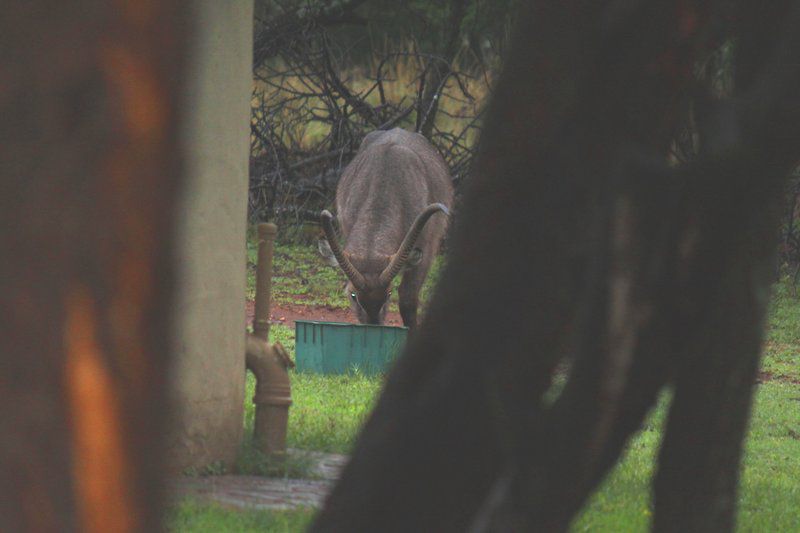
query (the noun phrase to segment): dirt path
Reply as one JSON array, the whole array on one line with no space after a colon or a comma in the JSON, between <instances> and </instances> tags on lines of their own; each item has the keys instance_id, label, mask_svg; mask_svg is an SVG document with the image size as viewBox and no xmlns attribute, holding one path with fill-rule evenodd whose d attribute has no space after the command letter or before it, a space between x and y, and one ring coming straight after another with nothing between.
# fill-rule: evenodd
<instances>
[{"instance_id":1,"label":"dirt path","mask_svg":"<svg viewBox=\"0 0 800 533\"><path fill-rule=\"evenodd\" d=\"M350 310L323 306L313 306L294 304L281 304L273 303L271 307L270 320L271 324L282 324L293 328L296 320L300 320L353 323L357 322L356 318ZM402 320L398 312L388 312L385 324L393 326L402 326ZM247 324L250 324L254 315L254 301L246 301Z\"/></svg>"}]
</instances>

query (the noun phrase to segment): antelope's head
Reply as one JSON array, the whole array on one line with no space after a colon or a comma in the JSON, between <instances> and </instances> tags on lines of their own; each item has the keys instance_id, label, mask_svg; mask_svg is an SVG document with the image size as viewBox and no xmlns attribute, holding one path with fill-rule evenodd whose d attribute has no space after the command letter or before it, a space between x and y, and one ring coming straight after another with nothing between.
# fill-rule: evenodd
<instances>
[{"instance_id":1,"label":"antelope's head","mask_svg":"<svg viewBox=\"0 0 800 533\"><path fill-rule=\"evenodd\" d=\"M449 214L447 207L440 203L435 203L428 206L417 216L396 252L389 256L376 256L364 257L350 253L341 247L333 225L333 216L327 209L321 213L321 223L327 239L320 241L320 253L332 263L338 265L344 272L349 280L346 287L347 296L360 323L380 325L384 322L393 278L404 268L415 265L421 260L420 250L414 247L416 242L430 217L439 212Z\"/></svg>"}]
</instances>

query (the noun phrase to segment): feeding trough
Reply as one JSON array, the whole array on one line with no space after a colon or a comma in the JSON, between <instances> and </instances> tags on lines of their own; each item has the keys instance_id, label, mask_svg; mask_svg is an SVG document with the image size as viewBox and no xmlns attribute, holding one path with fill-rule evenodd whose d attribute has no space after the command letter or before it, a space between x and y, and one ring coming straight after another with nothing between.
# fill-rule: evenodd
<instances>
[{"instance_id":1,"label":"feeding trough","mask_svg":"<svg viewBox=\"0 0 800 533\"><path fill-rule=\"evenodd\" d=\"M400 327L312 321L295 321L296 369L300 371L322 374L338 374L359 373L367 375L374 375L387 372L393 360L399 355L408 334L408 328Z\"/></svg>"}]
</instances>

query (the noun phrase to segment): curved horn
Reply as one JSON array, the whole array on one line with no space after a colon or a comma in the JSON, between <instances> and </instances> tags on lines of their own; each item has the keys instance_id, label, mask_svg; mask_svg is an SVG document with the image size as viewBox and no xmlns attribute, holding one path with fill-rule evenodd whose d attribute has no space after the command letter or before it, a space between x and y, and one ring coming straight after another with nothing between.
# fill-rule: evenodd
<instances>
[{"instance_id":1,"label":"curved horn","mask_svg":"<svg viewBox=\"0 0 800 533\"><path fill-rule=\"evenodd\" d=\"M449 216L449 210L444 204L438 203L433 203L426 207L417 217L405 237L397 252L393 255L389 265L384 269L379 278L380 284L388 284L398 274L405 264L412 249L430 217L439 212Z\"/></svg>"},{"instance_id":2,"label":"curved horn","mask_svg":"<svg viewBox=\"0 0 800 533\"><path fill-rule=\"evenodd\" d=\"M361 289L366 288L366 282L362 274L356 269L345 255L338 240L337 236L332 224L333 216L329 211L323 210L320 216L323 229L331 249L339 265L350 280L355 286Z\"/></svg>"}]
</instances>

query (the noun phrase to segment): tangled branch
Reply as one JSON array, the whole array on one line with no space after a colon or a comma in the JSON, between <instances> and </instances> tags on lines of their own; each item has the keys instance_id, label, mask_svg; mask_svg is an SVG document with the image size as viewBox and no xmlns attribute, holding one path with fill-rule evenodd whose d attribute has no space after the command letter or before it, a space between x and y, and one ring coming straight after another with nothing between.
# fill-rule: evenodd
<instances>
[{"instance_id":1,"label":"tangled branch","mask_svg":"<svg viewBox=\"0 0 800 533\"><path fill-rule=\"evenodd\" d=\"M374 55L370 66L356 65L350 60L350 50L340 47L329 31L332 22L359 22L354 10L360 2L342 4L334 14L321 7L301 13L289 11L262 26L255 39L254 88L252 102L250 186L249 204L251 220L278 219L283 226L301 224L308 216L331 202L340 173L354 155L363 137L371 131L401 127L422 133L436 146L449 166L454 181L457 185L468 173L474 154L473 146L481 125L482 106L491 76L477 68L460 68L459 48L455 36L442 55L412 49L390 50ZM463 11L456 11L454 19L463 15Z\"/></svg>"}]
</instances>

